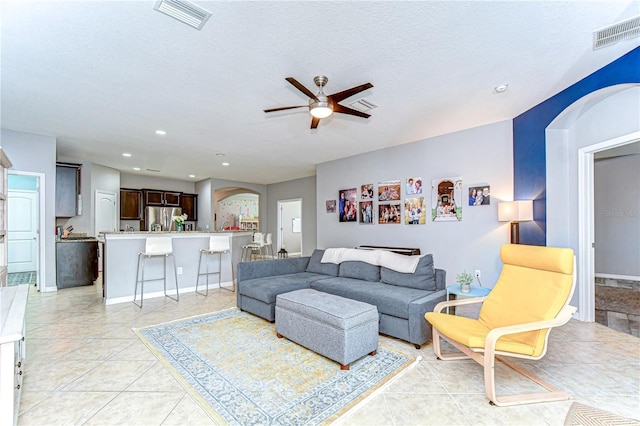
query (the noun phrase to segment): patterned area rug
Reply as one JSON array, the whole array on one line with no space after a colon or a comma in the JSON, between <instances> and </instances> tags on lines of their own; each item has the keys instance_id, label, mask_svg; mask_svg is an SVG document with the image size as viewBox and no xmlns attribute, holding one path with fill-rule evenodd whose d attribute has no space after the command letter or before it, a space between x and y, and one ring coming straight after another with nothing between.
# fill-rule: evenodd
<instances>
[{"instance_id":1,"label":"patterned area rug","mask_svg":"<svg viewBox=\"0 0 640 426\"><path fill-rule=\"evenodd\" d=\"M333 421L392 379L415 364L416 359L380 347L376 356L366 356L353 363L348 371L340 370L338 364L283 338L276 338L274 324L234 308L227 310L155 326L134 330L141 339L216 421L236 425L314 425Z\"/></svg>"},{"instance_id":2,"label":"patterned area rug","mask_svg":"<svg viewBox=\"0 0 640 426\"><path fill-rule=\"evenodd\" d=\"M37 276L35 271L30 272L25 272L9 273L7 276L7 283L9 286L25 284L36 284Z\"/></svg>"},{"instance_id":3,"label":"patterned area rug","mask_svg":"<svg viewBox=\"0 0 640 426\"><path fill-rule=\"evenodd\" d=\"M640 422L635 420L619 416L615 414L579 403L574 402L571 406L564 423L565 426L636 426L640 425Z\"/></svg>"}]
</instances>

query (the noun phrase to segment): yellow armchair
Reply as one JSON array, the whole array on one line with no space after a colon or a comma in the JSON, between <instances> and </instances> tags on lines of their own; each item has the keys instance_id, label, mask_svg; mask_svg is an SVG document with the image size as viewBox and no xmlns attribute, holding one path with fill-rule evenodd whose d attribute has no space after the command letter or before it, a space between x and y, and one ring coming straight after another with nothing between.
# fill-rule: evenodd
<instances>
[{"instance_id":1,"label":"yellow armchair","mask_svg":"<svg viewBox=\"0 0 640 426\"><path fill-rule=\"evenodd\" d=\"M503 266L500 276L490 294L486 297L443 302L436 305L434 311L425 314L425 319L432 325L434 353L438 359L454 359L471 358L484 366L485 390L487 396L492 403L500 406L571 399L569 395L503 357L512 357L537 360L545 356L550 329L567 323L577 308L569 305L575 286L575 261L572 249L506 244L501 247L500 254ZM498 397L495 391L495 358L545 388L549 392ZM478 319L441 313L448 307L473 304L482 303ZM445 339L464 354L445 354L441 353L440 338Z\"/></svg>"}]
</instances>

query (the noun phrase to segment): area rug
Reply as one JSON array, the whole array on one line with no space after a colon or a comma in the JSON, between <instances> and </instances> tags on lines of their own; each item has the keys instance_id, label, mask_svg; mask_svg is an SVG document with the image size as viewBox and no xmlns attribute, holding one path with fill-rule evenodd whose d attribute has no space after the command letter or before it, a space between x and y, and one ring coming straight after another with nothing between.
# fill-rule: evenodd
<instances>
[{"instance_id":1,"label":"area rug","mask_svg":"<svg viewBox=\"0 0 640 426\"><path fill-rule=\"evenodd\" d=\"M574 402L571 406L565 420L564 426L629 426L633 425L638 426L640 422L635 420L619 416L610 412Z\"/></svg>"},{"instance_id":2,"label":"area rug","mask_svg":"<svg viewBox=\"0 0 640 426\"><path fill-rule=\"evenodd\" d=\"M27 284L36 284L37 277L35 270L30 272L25 272L9 273L7 276L7 283L9 286Z\"/></svg>"},{"instance_id":3,"label":"area rug","mask_svg":"<svg viewBox=\"0 0 640 426\"><path fill-rule=\"evenodd\" d=\"M366 356L351 364L349 371L341 370L338 364L284 338L276 338L274 324L234 308L227 310L140 329L133 329L140 338L188 391L216 421L234 425L314 425L332 422L416 363L417 359L380 347L376 356Z\"/></svg>"}]
</instances>

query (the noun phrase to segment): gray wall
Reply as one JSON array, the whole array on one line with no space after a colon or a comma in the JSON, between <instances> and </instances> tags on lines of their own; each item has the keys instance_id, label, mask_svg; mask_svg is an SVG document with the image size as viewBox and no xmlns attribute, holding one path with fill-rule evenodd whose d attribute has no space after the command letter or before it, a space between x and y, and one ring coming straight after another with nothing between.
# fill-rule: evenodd
<instances>
[{"instance_id":1,"label":"gray wall","mask_svg":"<svg viewBox=\"0 0 640 426\"><path fill-rule=\"evenodd\" d=\"M267 190L267 186L264 185L212 178L197 182L195 189L198 196L198 230L206 230L206 226L209 226L210 230L214 230L214 205L217 201L215 194L216 190L220 189L237 188L246 188L260 195L259 209L260 221L260 229L263 230L268 219L268 212L266 208Z\"/></svg>"},{"instance_id":2,"label":"gray wall","mask_svg":"<svg viewBox=\"0 0 640 426\"><path fill-rule=\"evenodd\" d=\"M74 228L73 233L85 233L90 236L95 236L95 190L102 190L116 194L116 209L119 213L119 201L120 173L118 170L92 163L72 158L59 159L59 161L73 162L82 164L81 175L82 214L71 218L62 218L56 220L56 224L66 227L72 225Z\"/></svg>"},{"instance_id":3,"label":"gray wall","mask_svg":"<svg viewBox=\"0 0 640 426\"><path fill-rule=\"evenodd\" d=\"M18 132L2 129L0 133L0 144L13 164L12 170L21 171L44 173L45 197L45 215L44 219L46 229L41 230L41 238L44 243L45 256L43 264L45 276L43 289L56 289L55 246L55 213L56 139L52 137Z\"/></svg>"},{"instance_id":4,"label":"gray wall","mask_svg":"<svg viewBox=\"0 0 640 426\"><path fill-rule=\"evenodd\" d=\"M317 246L317 211L318 207L317 202L316 176L312 176L290 181L268 185L268 198L267 202L268 218L265 231L273 233L274 251L277 238L277 201L281 200L302 199L302 256L309 256ZM324 209L324 200L322 204Z\"/></svg>"},{"instance_id":5,"label":"gray wall","mask_svg":"<svg viewBox=\"0 0 640 426\"><path fill-rule=\"evenodd\" d=\"M445 269L447 273L447 284L454 284L457 272L482 270L482 284L491 288L500 272L499 247L509 241L509 225L497 221L497 201L512 200L513 181L512 120L501 122L321 164L317 168L317 244L318 248L339 247L352 247L365 244L391 246L418 247L424 253L433 253L436 267ZM358 188L363 184L396 179L405 180L409 177L422 177L425 197L430 200L432 179L463 176L463 194L468 194L468 187L489 184L491 189L491 205L471 207L463 201L463 219L459 222L432 222L429 217L425 225L361 225L355 222L339 223L338 213L326 213L325 200L337 200L339 189ZM402 194L403 204L406 195Z\"/></svg>"},{"instance_id":6,"label":"gray wall","mask_svg":"<svg viewBox=\"0 0 640 426\"><path fill-rule=\"evenodd\" d=\"M640 279L640 154L636 154L598 160L594 162L594 213L595 235L595 274L600 275L626 276L630 279Z\"/></svg>"}]
</instances>

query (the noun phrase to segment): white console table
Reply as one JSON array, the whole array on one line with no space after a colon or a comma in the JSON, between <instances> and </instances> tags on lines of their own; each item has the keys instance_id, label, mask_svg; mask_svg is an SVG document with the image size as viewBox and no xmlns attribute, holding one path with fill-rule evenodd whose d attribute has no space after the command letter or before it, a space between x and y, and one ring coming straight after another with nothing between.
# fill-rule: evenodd
<instances>
[{"instance_id":1,"label":"white console table","mask_svg":"<svg viewBox=\"0 0 640 426\"><path fill-rule=\"evenodd\" d=\"M24 366L25 352L25 316L29 284L9 287L0 287L0 425L15 425L17 421Z\"/></svg>"}]
</instances>

